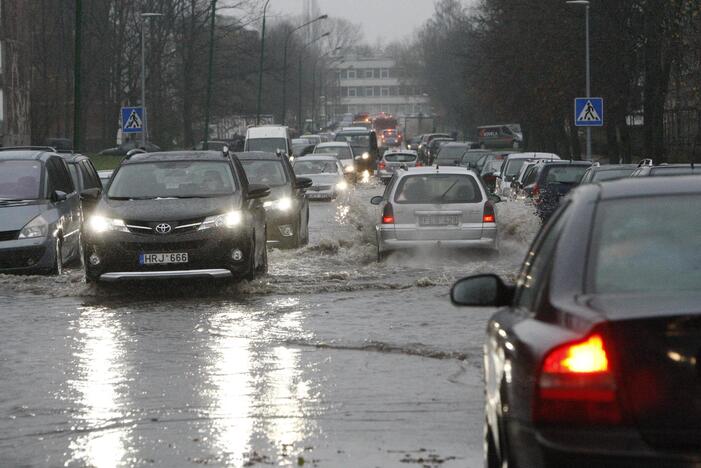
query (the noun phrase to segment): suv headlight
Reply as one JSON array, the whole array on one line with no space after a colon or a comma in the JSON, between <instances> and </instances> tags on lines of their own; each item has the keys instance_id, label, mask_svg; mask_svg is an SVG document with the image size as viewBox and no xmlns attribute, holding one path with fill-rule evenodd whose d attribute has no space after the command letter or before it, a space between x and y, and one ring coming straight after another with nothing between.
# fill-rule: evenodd
<instances>
[{"instance_id":1,"label":"suv headlight","mask_svg":"<svg viewBox=\"0 0 701 468\"><path fill-rule=\"evenodd\" d=\"M97 234L103 233L108 231L121 232L129 232L123 220L110 218L98 215L93 215L88 219L87 226L90 231Z\"/></svg>"},{"instance_id":2,"label":"suv headlight","mask_svg":"<svg viewBox=\"0 0 701 468\"><path fill-rule=\"evenodd\" d=\"M342 191L344 191L348 189L349 188L349 184L345 181L339 181L336 186L337 190Z\"/></svg>"},{"instance_id":3,"label":"suv headlight","mask_svg":"<svg viewBox=\"0 0 701 468\"><path fill-rule=\"evenodd\" d=\"M345 167L344 170L345 173L351 173L355 172L355 168L354 165L349 165Z\"/></svg>"},{"instance_id":4,"label":"suv headlight","mask_svg":"<svg viewBox=\"0 0 701 468\"><path fill-rule=\"evenodd\" d=\"M21 231L19 235L19 239L23 239L45 237L48 235L48 223L42 215L36 217L26 225L24 227Z\"/></svg>"},{"instance_id":5,"label":"suv headlight","mask_svg":"<svg viewBox=\"0 0 701 468\"><path fill-rule=\"evenodd\" d=\"M243 220L243 213L240 211L231 211L223 214L207 217L200 226L198 230L200 231L216 227L218 228L222 227L233 228L239 226Z\"/></svg>"},{"instance_id":6,"label":"suv headlight","mask_svg":"<svg viewBox=\"0 0 701 468\"><path fill-rule=\"evenodd\" d=\"M267 201L263 203L264 208L269 209L273 208L282 211L289 211L292 207L292 202L291 198L287 197L282 198L274 201Z\"/></svg>"}]
</instances>

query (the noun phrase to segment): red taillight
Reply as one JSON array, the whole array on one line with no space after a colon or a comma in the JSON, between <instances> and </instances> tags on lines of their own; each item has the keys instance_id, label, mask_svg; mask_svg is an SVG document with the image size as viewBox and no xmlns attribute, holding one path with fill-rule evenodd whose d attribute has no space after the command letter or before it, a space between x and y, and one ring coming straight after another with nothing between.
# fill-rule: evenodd
<instances>
[{"instance_id":1,"label":"red taillight","mask_svg":"<svg viewBox=\"0 0 701 468\"><path fill-rule=\"evenodd\" d=\"M494 207L491 201L487 201L485 204L483 214L483 223L496 223Z\"/></svg>"},{"instance_id":2,"label":"red taillight","mask_svg":"<svg viewBox=\"0 0 701 468\"><path fill-rule=\"evenodd\" d=\"M391 203L387 203L384 208L383 212L382 221L383 224L394 224L395 220L393 212L393 207Z\"/></svg>"},{"instance_id":3,"label":"red taillight","mask_svg":"<svg viewBox=\"0 0 701 468\"><path fill-rule=\"evenodd\" d=\"M533 198L538 198L540 194L540 188L538 184L535 184L533 187L531 194L532 194Z\"/></svg>"},{"instance_id":4,"label":"red taillight","mask_svg":"<svg viewBox=\"0 0 701 468\"><path fill-rule=\"evenodd\" d=\"M386 166L385 163L386 162L381 161L379 162L378 163L378 169L380 170L384 170Z\"/></svg>"},{"instance_id":5,"label":"red taillight","mask_svg":"<svg viewBox=\"0 0 701 468\"><path fill-rule=\"evenodd\" d=\"M555 348L546 355L541 368L534 408L534 420L539 423L556 424L620 424L623 420L623 414L618 403L615 378L610 366L610 359L602 335L594 334L583 340L566 344Z\"/></svg>"}]
</instances>

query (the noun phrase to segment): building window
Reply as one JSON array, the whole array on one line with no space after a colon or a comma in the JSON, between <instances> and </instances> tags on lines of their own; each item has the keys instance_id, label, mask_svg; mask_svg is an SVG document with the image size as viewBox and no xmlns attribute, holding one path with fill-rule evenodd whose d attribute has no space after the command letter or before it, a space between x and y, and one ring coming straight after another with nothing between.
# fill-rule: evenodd
<instances>
[{"instance_id":1,"label":"building window","mask_svg":"<svg viewBox=\"0 0 701 468\"><path fill-rule=\"evenodd\" d=\"M351 88L347 88L347 96L350 97L355 97L357 96L357 92L356 88L352 87Z\"/></svg>"},{"instance_id":2,"label":"building window","mask_svg":"<svg viewBox=\"0 0 701 468\"><path fill-rule=\"evenodd\" d=\"M348 69L347 72L347 78L350 79L356 79L356 70L354 69Z\"/></svg>"},{"instance_id":3,"label":"building window","mask_svg":"<svg viewBox=\"0 0 701 468\"><path fill-rule=\"evenodd\" d=\"M399 87L395 86L390 88L390 92L391 96L398 96L399 94Z\"/></svg>"},{"instance_id":4,"label":"building window","mask_svg":"<svg viewBox=\"0 0 701 468\"><path fill-rule=\"evenodd\" d=\"M390 89L388 88L381 88L380 91L380 95L383 96L390 96Z\"/></svg>"},{"instance_id":5,"label":"building window","mask_svg":"<svg viewBox=\"0 0 701 468\"><path fill-rule=\"evenodd\" d=\"M365 88L365 96L368 97L373 97L374 95L374 88L370 87L366 87L368 88Z\"/></svg>"},{"instance_id":6,"label":"building window","mask_svg":"<svg viewBox=\"0 0 701 468\"><path fill-rule=\"evenodd\" d=\"M364 76L366 79L370 79L373 78L373 70L371 69L366 69L365 72Z\"/></svg>"},{"instance_id":7,"label":"building window","mask_svg":"<svg viewBox=\"0 0 701 468\"><path fill-rule=\"evenodd\" d=\"M389 69L381 69L380 72L380 78L383 79L388 79L389 77Z\"/></svg>"}]
</instances>

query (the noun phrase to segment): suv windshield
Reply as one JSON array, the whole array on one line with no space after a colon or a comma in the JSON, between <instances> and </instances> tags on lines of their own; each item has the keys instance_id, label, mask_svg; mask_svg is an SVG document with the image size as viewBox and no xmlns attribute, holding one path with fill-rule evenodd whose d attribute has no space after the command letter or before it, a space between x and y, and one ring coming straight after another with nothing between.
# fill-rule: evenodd
<instances>
[{"instance_id":1,"label":"suv windshield","mask_svg":"<svg viewBox=\"0 0 701 468\"><path fill-rule=\"evenodd\" d=\"M576 184L580 182L584 174L590 166L579 165L575 166L547 166L544 171L545 175L545 184L557 184L561 183L568 184Z\"/></svg>"},{"instance_id":2,"label":"suv windshield","mask_svg":"<svg viewBox=\"0 0 701 468\"><path fill-rule=\"evenodd\" d=\"M288 180L281 161L269 160L240 160L245 170L249 183L266 185L270 187L282 186L287 184Z\"/></svg>"},{"instance_id":3,"label":"suv windshield","mask_svg":"<svg viewBox=\"0 0 701 468\"><path fill-rule=\"evenodd\" d=\"M347 146L323 146L321 147L317 146L313 152L318 154L322 153L327 154L335 154L338 159L352 159L351 149Z\"/></svg>"},{"instance_id":4,"label":"suv windshield","mask_svg":"<svg viewBox=\"0 0 701 468\"><path fill-rule=\"evenodd\" d=\"M462 203L476 203L482 201L481 193L475 179L471 176L459 174L428 174L424 175L407 176L401 179L395 194L395 202L403 204Z\"/></svg>"},{"instance_id":5,"label":"suv windshield","mask_svg":"<svg viewBox=\"0 0 701 468\"><path fill-rule=\"evenodd\" d=\"M384 159L388 162L398 162L402 163L407 162L413 162L417 159L416 155L409 153L394 153L392 154L385 154Z\"/></svg>"},{"instance_id":6,"label":"suv windshield","mask_svg":"<svg viewBox=\"0 0 701 468\"><path fill-rule=\"evenodd\" d=\"M246 140L246 151L258 151L263 152L274 153L278 150L285 151L286 145L286 140L283 138L254 138Z\"/></svg>"},{"instance_id":7,"label":"suv windshield","mask_svg":"<svg viewBox=\"0 0 701 468\"><path fill-rule=\"evenodd\" d=\"M10 160L8 161L0 161L0 200L21 200L36 199L40 198L42 164L37 161L26 161Z\"/></svg>"},{"instance_id":8,"label":"suv windshield","mask_svg":"<svg viewBox=\"0 0 701 468\"><path fill-rule=\"evenodd\" d=\"M355 148L361 148L367 150L370 146L370 138L369 134L360 133L358 134L351 134L348 133L344 134L338 134L335 139L337 141L344 141L350 143L351 146Z\"/></svg>"},{"instance_id":9,"label":"suv windshield","mask_svg":"<svg viewBox=\"0 0 701 468\"><path fill-rule=\"evenodd\" d=\"M324 161L320 160L315 160L311 161L299 161L294 164L294 172L299 175L303 174L307 175L320 174L337 174L338 172L337 162L328 160Z\"/></svg>"},{"instance_id":10,"label":"suv windshield","mask_svg":"<svg viewBox=\"0 0 701 468\"><path fill-rule=\"evenodd\" d=\"M698 221L701 217L701 195L688 195L601 202L596 222L595 245L593 251L593 289L598 293L640 293L654 291L697 291L701 282L701 238L698 234ZM669 220L674 220L674 229L670 229Z\"/></svg>"},{"instance_id":11,"label":"suv windshield","mask_svg":"<svg viewBox=\"0 0 701 468\"><path fill-rule=\"evenodd\" d=\"M166 198L206 198L230 195L236 191L236 186L231 168L227 162L207 161L160 161L131 164L125 165L119 168L108 190L108 197L112 199L143 199Z\"/></svg>"}]
</instances>

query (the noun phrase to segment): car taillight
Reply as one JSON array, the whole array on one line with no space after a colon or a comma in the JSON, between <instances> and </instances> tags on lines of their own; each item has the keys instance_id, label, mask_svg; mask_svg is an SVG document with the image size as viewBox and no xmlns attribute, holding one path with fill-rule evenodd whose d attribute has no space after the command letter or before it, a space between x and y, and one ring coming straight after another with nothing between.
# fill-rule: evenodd
<instances>
[{"instance_id":1,"label":"car taillight","mask_svg":"<svg viewBox=\"0 0 701 468\"><path fill-rule=\"evenodd\" d=\"M384 208L383 212L382 221L383 224L394 224L395 220L393 211L393 207L391 203L387 203Z\"/></svg>"},{"instance_id":2,"label":"car taillight","mask_svg":"<svg viewBox=\"0 0 701 468\"><path fill-rule=\"evenodd\" d=\"M422 163L417 161L415 165L415 167L423 167L423 164Z\"/></svg>"},{"instance_id":3,"label":"car taillight","mask_svg":"<svg viewBox=\"0 0 701 468\"><path fill-rule=\"evenodd\" d=\"M485 204L483 214L483 223L495 223L495 214L494 207L491 201L487 201Z\"/></svg>"},{"instance_id":4,"label":"car taillight","mask_svg":"<svg viewBox=\"0 0 701 468\"><path fill-rule=\"evenodd\" d=\"M538 184L536 183L533 187L531 193L533 198L538 198L540 195L540 188Z\"/></svg>"},{"instance_id":5,"label":"car taillight","mask_svg":"<svg viewBox=\"0 0 701 468\"><path fill-rule=\"evenodd\" d=\"M378 164L378 169L383 170L384 170L386 166L385 163L386 162L380 161Z\"/></svg>"},{"instance_id":6,"label":"car taillight","mask_svg":"<svg viewBox=\"0 0 701 468\"><path fill-rule=\"evenodd\" d=\"M610 425L623 423L623 412L618 402L615 378L611 368L610 358L601 334L593 334L583 340L569 343L556 347L547 354L541 367L533 409L535 422L546 424L571 424Z\"/></svg>"}]
</instances>

